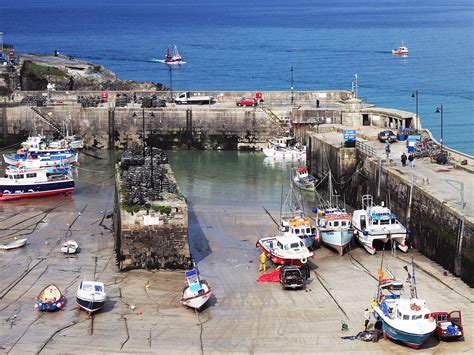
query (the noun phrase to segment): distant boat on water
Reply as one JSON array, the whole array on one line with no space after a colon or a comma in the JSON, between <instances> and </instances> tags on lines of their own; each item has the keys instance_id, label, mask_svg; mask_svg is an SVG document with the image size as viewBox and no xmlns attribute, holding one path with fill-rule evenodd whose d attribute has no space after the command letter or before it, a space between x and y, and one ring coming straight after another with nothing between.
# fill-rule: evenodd
<instances>
[{"instance_id":1,"label":"distant boat on water","mask_svg":"<svg viewBox=\"0 0 474 355\"><path fill-rule=\"evenodd\" d=\"M396 49L392 49L392 54L397 55L407 55L408 53L409 52L407 47L403 45L403 42L402 45Z\"/></svg>"},{"instance_id":2,"label":"distant boat on water","mask_svg":"<svg viewBox=\"0 0 474 355\"><path fill-rule=\"evenodd\" d=\"M164 59L159 61L160 62L171 65L176 64L183 64L187 63L183 61L182 57L178 51L177 46L175 45L173 50L173 54L171 54L169 46L167 49Z\"/></svg>"}]
</instances>

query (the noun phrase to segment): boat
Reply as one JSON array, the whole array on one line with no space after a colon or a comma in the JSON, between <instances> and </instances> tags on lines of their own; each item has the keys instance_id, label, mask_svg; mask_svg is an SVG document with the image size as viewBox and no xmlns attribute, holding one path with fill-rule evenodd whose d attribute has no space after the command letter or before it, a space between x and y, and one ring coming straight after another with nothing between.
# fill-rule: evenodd
<instances>
[{"instance_id":1,"label":"boat","mask_svg":"<svg viewBox=\"0 0 474 355\"><path fill-rule=\"evenodd\" d=\"M85 310L86 312L91 313L95 312L101 309L104 305L106 301L106 294L104 285L102 282L90 281L81 281L81 282L76 293L76 301L79 307Z\"/></svg>"},{"instance_id":2,"label":"boat","mask_svg":"<svg viewBox=\"0 0 474 355\"><path fill-rule=\"evenodd\" d=\"M212 290L207 281L205 280L200 280L198 268L192 268L194 269L185 272L185 275L187 283L182 292L182 296L180 300L181 304L187 307L192 308L198 311L202 310L202 308L209 300L212 294Z\"/></svg>"},{"instance_id":3,"label":"boat","mask_svg":"<svg viewBox=\"0 0 474 355\"><path fill-rule=\"evenodd\" d=\"M455 340L462 339L464 335L464 331L462 323L462 318L461 311L453 311L449 313L447 312L434 312L430 314L434 319L436 323L436 333L437 337L441 340Z\"/></svg>"},{"instance_id":4,"label":"boat","mask_svg":"<svg viewBox=\"0 0 474 355\"><path fill-rule=\"evenodd\" d=\"M160 62L167 64L173 65L174 64L183 64L187 63L183 61L182 57L179 53L176 45L175 45L173 50L173 54L170 53L170 48L168 47L166 52L164 60L160 60Z\"/></svg>"},{"instance_id":5,"label":"boat","mask_svg":"<svg viewBox=\"0 0 474 355\"><path fill-rule=\"evenodd\" d=\"M318 180L313 176L309 174L308 169L305 167L297 167L292 170L292 181L295 186L304 190L309 191L315 191Z\"/></svg>"},{"instance_id":6,"label":"boat","mask_svg":"<svg viewBox=\"0 0 474 355\"><path fill-rule=\"evenodd\" d=\"M26 246L27 238L22 238L24 239L13 240L15 241L5 244L0 244L0 249L5 250L7 250L19 248L24 246L25 244Z\"/></svg>"},{"instance_id":7,"label":"boat","mask_svg":"<svg viewBox=\"0 0 474 355\"><path fill-rule=\"evenodd\" d=\"M392 276L385 278L385 274L380 268L379 273L379 281L377 299L372 302L375 317L382 322L382 330L385 338L390 338L396 341L399 341L408 346L416 349L422 346L427 339L436 330L436 323L424 300L418 298L416 289L415 270L412 260L412 275L408 274L408 281L410 285L410 298L402 298L403 292L403 283ZM408 273L408 267L405 267Z\"/></svg>"},{"instance_id":8,"label":"boat","mask_svg":"<svg viewBox=\"0 0 474 355\"><path fill-rule=\"evenodd\" d=\"M58 287L52 284L44 288L35 299L36 300L34 306L38 311L46 312L44 311L53 312L59 310L65 305L65 297L61 293Z\"/></svg>"},{"instance_id":9,"label":"boat","mask_svg":"<svg viewBox=\"0 0 474 355\"><path fill-rule=\"evenodd\" d=\"M69 152L61 153L48 153L44 151L31 153L27 152L23 152L15 154L3 154L4 161L8 165L18 165L26 167L36 168L49 166L53 166L67 164L74 164L78 162L78 153L71 150Z\"/></svg>"},{"instance_id":10,"label":"boat","mask_svg":"<svg viewBox=\"0 0 474 355\"><path fill-rule=\"evenodd\" d=\"M271 237L264 237L258 240L256 245L274 264L289 265L294 265L299 266L306 263L308 259L313 256L313 253L306 247L301 239L291 234L284 234Z\"/></svg>"},{"instance_id":11,"label":"boat","mask_svg":"<svg viewBox=\"0 0 474 355\"><path fill-rule=\"evenodd\" d=\"M332 185L332 175L330 170L328 176L328 181L329 199L328 203L321 204L318 208L313 209L313 212L317 213L317 226L321 242L334 249L342 256L347 245L351 242L353 234L351 227L351 216L345 209L340 207L337 202L337 196L334 195L334 191Z\"/></svg>"},{"instance_id":12,"label":"boat","mask_svg":"<svg viewBox=\"0 0 474 355\"><path fill-rule=\"evenodd\" d=\"M73 240L67 240L61 247L61 251L66 254L75 254L75 253L79 252L80 249L77 242Z\"/></svg>"},{"instance_id":13,"label":"boat","mask_svg":"<svg viewBox=\"0 0 474 355\"><path fill-rule=\"evenodd\" d=\"M66 167L53 167L33 169L27 169L20 167L11 166L5 170L5 177L0 177L0 201L10 200L23 198L38 197L60 194L70 194L75 190L74 183L70 170Z\"/></svg>"},{"instance_id":14,"label":"boat","mask_svg":"<svg viewBox=\"0 0 474 355\"><path fill-rule=\"evenodd\" d=\"M407 47L402 45L396 49L392 49L392 54L397 55L407 55L408 53L409 52Z\"/></svg>"},{"instance_id":15,"label":"boat","mask_svg":"<svg viewBox=\"0 0 474 355\"><path fill-rule=\"evenodd\" d=\"M266 148L263 148L263 153L268 157L279 159L290 159L294 160L295 159L303 161L306 159L306 147L298 143L288 146L284 147L275 143L278 141L269 140Z\"/></svg>"},{"instance_id":16,"label":"boat","mask_svg":"<svg viewBox=\"0 0 474 355\"><path fill-rule=\"evenodd\" d=\"M289 131L288 134L289 135L277 137L269 140L268 139L268 143L272 146L273 146L281 148L287 148L292 147L297 144L297 143L294 137L289 134Z\"/></svg>"},{"instance_id":17,"label":"boat","mask_svg":"<svg viewBox=\"0 0 474 355\"><path fill-rule=\"evenodd\" d=\"M352 225L354 228L354 235L365 249L371 254L375 254L376 250L373 245L374 241L381 241L382 243L393 242L392 247L397 246L402 252L408 252L408 247L405 243L407 232L406 228L398 221L396 214L392 213L389 208L385 207L383 202L379 205L374 205L372 195L363 195L362 200L362 209L354 211L352 218Z\"/></svg>"}]
</instances>

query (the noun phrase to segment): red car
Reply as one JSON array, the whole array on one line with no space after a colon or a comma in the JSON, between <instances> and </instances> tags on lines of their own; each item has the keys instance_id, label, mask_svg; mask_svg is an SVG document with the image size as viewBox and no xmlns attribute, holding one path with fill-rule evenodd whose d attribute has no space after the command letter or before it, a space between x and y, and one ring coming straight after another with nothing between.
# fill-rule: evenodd
<instances>
[{"instance_id":1,"label":"red car","mask_svg":"<svg viewBox=\"0 0 474 355\"><path fill-rule=\"evenodd\" d=\"M463 330L461 311L454 311L449 313L445 312L434 312L430 314L434 319L436 323L436 333L439 339L447 340L458 339L462 339L464 334Z\"/></svg>"},{"instance_id":2,"label":"red car","mask_svg":"<svg viewBox=\"0 0 474 355\"><path fill-rule=\"evenodd\" d=\"M236 104L238 106L252 106L254 107L258 105L258 103L257 99L253 98L244 97L237 101Z\"/></svg>"}]
</instances>

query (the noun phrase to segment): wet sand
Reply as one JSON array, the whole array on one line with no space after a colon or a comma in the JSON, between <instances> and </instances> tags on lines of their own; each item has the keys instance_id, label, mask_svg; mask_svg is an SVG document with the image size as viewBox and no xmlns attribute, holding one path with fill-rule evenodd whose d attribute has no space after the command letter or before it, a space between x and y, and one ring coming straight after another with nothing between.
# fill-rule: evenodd
<instances>
[{"instance_id":1,"label":"wet sand","mask_svg":"<svg viewBox=\"0 0 474 355\"><path fill-rule=\"evenodd\" d=\"M113 198L113 171L108 159L99 160L82 156L77 179L77 191L73 196L6 203L0 205L0 244L17 237L29 237L25 248L0 252L0 350L4 353L20 354L29 353L209 353L213 352L266 353L349 353L406 353L415 351L390 341L382 340L375 344L341 339L341 336L354 335L363 329L363 312L376 292L375 276L382 254L371 256L358 247L343 257L324 247L316 251L311 279L304 291L283 291L278 284L256 284L259 254L254 245L260 235L275 232L275 228L259 202L237 204L223 199L217 206L211 198L199 198L199 183L189 198L191 247L203 277L209 281L215 292L208 308L199 314L178 304L184 280L182 271L142 271L118 272L114 258L111 214ZM471 352L473 347L474 291L453 275L443 276L444 270L412 249L408 255L400 252L394 257L385 252L385 265L398 276L405 279L403 268L413 255L417 264L418 295L426 300L431 311L462 309L466 335L464 342L447 343L431 338L424 348L428 352ZM105 283L108 299L104 309L92 317L77 309L74 295L81 279L95 279ZM55 283L63 292L68 300L64 310L54 313L40 313L33 308L34 298L48 283ZM61 241L74 238L81 246L81 253L67 257L59 250ZM350 325L347 332L341 332L341 321ZM245 193L235 197L246 201ZM279 214L272 206L272 213ZM279 203L280 195L274 198Z\"/></svg>"}]
</instances>

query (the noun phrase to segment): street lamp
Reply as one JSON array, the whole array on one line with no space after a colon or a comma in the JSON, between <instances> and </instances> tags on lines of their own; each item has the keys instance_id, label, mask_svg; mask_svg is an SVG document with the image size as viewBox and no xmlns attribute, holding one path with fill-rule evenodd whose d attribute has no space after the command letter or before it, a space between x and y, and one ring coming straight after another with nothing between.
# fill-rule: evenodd
<instances>
[{"instance_id":1,"label":"street lamp","mask_svg":"<svg viewBox=\"0 0 474 355\"><path fill-rule=\"evenodd\" d=\"M439 108L438 106L435 113L440 113L440 118L441 118L440 122L441 130L441 136L440 140L441 146L441 154L443 154L443 127L444 111L442 103Z\"/></svg>"},{"instance_id":2,"label":"street lamp","mask_svg":"<svg viewBox=\"0 0 474 355\"><path fill-rule=\"evenodd\" d=\"M294 87L293 75L294 69L293 71L293 66L291 66L291 87L290 85L291 93L291 103L293 106L294 100L294 91L293 93Z\"/></svg>"},{"instance_id":3,"label":"street lamp","mask_svg":"<svg viewBox=\"0 0 474 355\"><path fill-rule=\"evenodd\" d=\"M416 114L415 129L418 129L419 111L419 94L418 90L414 90L416 91L412 93L411 97L416 99Z\"/></svg>"}]
</instances>

